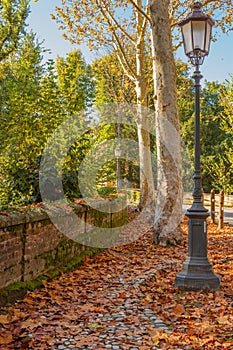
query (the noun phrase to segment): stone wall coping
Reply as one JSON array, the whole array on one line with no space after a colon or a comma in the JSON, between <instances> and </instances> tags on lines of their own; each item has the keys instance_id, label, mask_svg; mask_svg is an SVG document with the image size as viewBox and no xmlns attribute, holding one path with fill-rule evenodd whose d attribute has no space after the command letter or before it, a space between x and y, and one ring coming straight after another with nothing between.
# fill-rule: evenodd
<instances>
[{"instance_id":1,"label":"stone wall coping","mask_svg":"<svg viewBox=\"0 0 233 350\"><path fill-rule=\"evenodd\" d=\"M45 208L41 207L42 208L35 208L34 210L30 210L30 208L24 212L13 212L3 213L0 217L0 229L6 228L11 226L15 226L32 222L36 222L40 221L49 220L49 216L47 213ZM71 206L74 208L75 212L84 212L88 210L89 209L88 207L84 205L75 204ZM57 206L56 208L53 208L53 215L56 215L55 214L59 216L64 215L64 210L63 210ZM69 215L68 211L65 215Z\"/></svg>"},{"instance_id":2,"label":"stone wall coping","mask_svg":"<svg viewBox=\"0 0 233 350\"><path fill-rule=\"evenodd\" d=\"M3 213L0 216L0 230L11 226L15 226L28 223L42 221L51 219L46 211L46 206L42 207L32 208L28 207L24 212L18 211L20 212L13 212ZM67 211L64 211L64 206L54 205L51 209L48 210L52 216L68 216L70 212L70 207L77 213L83 213L91 210L95 210L91 205L79 204L71 203L73 204L67 207ZM103 212L107 213L107 212L111 212L116 204L110 201L108 202L104 200L100 200L95 202L96 208L100 210L103 209ZM106 212L106 205L110 208Z\"/></svg>"}]
</instances>

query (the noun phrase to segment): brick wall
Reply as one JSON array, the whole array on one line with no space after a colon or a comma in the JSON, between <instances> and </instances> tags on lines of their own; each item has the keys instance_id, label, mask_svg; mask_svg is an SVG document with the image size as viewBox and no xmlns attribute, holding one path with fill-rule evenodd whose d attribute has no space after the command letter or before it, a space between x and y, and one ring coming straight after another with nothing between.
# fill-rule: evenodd
<instances>
[{"instance_id":1,"label":"brick wall","mask_svg":"<svg viewBox=\"0 0 233 350\"><path fill-rule=\"evenodd\" d=\"M91 239L98 234L98 229L94 233L90 228L89 224L95 224L99 227L114 227L114 222L123 223L126 219L126 211L124 210L112 214L109 207L109 212L103 212L91 209L87 206L76 205L74 209L76 214L82 219L76 232L82 236L85 244L80 244L80 239L76 242L68 238L59 231L51 221L46 213L41 210L36 212L28 212L24 214L11 214L8 216L0 216L0 288L6 287L15 282L23 282L32 280L55 268L65 266L72 259L82 255L82 253L88 246L88 239L85 238L92 233ZM57 219L59 219L59 210L57 214ZM63 217L63 222L67 219Z\"/></svg>"}]
</instances>

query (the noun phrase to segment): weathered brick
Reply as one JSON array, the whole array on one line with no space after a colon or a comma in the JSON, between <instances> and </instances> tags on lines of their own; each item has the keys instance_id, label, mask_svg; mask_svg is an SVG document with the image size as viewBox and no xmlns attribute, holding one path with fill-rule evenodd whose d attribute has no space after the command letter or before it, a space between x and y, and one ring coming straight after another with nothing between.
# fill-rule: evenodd
<instances>
[{"instance_id":1,"label":"weathered brick","mask_svg":"<svg viewBox=\"0 0 233 350\"><path fill-rule=\"evenodd\" d=\"M71 216L59 210L55 221L60 225L59 228L63 228L62 232L67 232L67 237L63 235L51 221L46 212L31 212L26 214L12 215L0 217L0 288L4 287L12 283L20 281L28 281L36 278L40 275L44 274L52 268L66 264L73 258L79 256L86 247L78 243L80 234L85 236L88 227L92 228L93 225L107 227L112 226L110 221L115 215L122 216L118 214L110 215L110 207L108 212L103 212L83 206L78 205L73 209L77 217Z\"/></svg>"}]
</instances>

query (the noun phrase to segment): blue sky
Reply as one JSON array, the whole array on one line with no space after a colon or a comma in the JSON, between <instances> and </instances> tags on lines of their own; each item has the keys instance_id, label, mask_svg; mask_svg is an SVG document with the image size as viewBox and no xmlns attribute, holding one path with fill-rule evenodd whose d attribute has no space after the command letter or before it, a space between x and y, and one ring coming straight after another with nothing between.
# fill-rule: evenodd
<instances>
[{"instance_id":1,"label":"blue sky","mask_svg":"<svg viewBox=\"0 0 233 350\"><path fill-rule=\"evenodd\" d=\"M58 56L65 56L67 52L68 52L75 48L68 43L62 36L60 31L58 31L58 26L50 17L50 13L54 13L54 6L60 6L61 0L40 0L36 3L31 0L31 12L28 19L29 28L30 28L36 33L38 38L40 41L44 40L44 47L51 50L51 54L45 58L55 58ZM226 35L221 34L217 42L212 42L209 56L205 60L203 65L201 68L202 76L209 81L222 81L229 78L229 74L233 74L233 33ZM83 53L86 61L89 63L95 58L94 54L84 50ZM183 61L187 62L187 58L183 53L183 47L178 51L177 56L182 58Z\"/></svg>"}]
</instances>

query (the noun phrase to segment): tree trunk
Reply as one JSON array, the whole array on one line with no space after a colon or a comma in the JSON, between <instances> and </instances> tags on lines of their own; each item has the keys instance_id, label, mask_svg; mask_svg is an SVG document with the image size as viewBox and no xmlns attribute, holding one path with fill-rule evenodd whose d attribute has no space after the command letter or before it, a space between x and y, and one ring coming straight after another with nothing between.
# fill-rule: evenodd
<instances>
[{"instance_id":1,"label":"tree trunk","mask_svg":"<svg viewBox=\"0 0 233 350\"><path fill-rule=\"evenodd\" d=\"M154 244L159 244L164 245L180 243L181 239L180 223L182 218L182 201L183 197L182 184L182 173L181 150L179 123L177 105L175 64L172 47L171 31L169 17L169 0L150 0L151 33L153 64L154 86L155 96L154 96L156 127L156 134L158 171L157 190L157 203L155 212L154 233Z\"/></svg>"},{"instance_id":2,"label":"tree trunk","mask_svg":"<svg viewBox=\"0 0 233 350\"><path fill-rule=\"evenodd\" d=\"M146 210L152 219L155 208L155 193L153 176L152 169L152 163L150 147L150 134L148 130L148 124L147 117L148 111L147 114L139 104L138 108L141 120L137 124L138 137L139 147L140 173L140 197L139 210Z\"/></svg>"},{"instance_id":3,"label":"tree trunk","mask_svg":"<svg viewBox=\"0 0 233 350\"><path fill-rule=\"evenodd\" d=\"M137 127L139 147L140 173L140 197L139 210L145 210L153 216L153 214L155 207L155 193L153 176L152 167L152 163L150 147L150 131L148 117L148 109L146 112L147 102L147 86L145 78L145 48L144 35L142 35L143 19L143 15L138 11L136 11L137 31L137 35L138 39L136 47L136 72L137 80L135 86L136 93L137 99ZM139 8L142 8L142 0L137 0L136 3Z\"/></svg>"}]
</instances>

